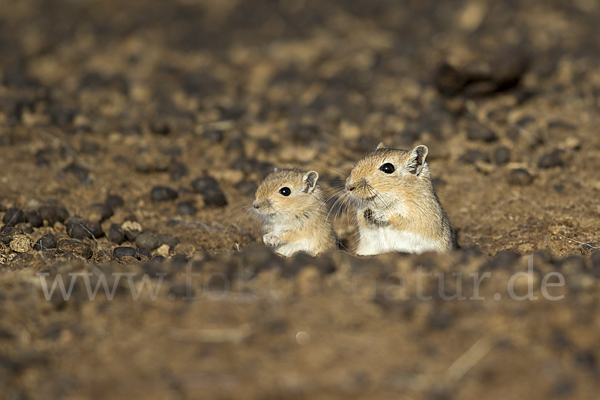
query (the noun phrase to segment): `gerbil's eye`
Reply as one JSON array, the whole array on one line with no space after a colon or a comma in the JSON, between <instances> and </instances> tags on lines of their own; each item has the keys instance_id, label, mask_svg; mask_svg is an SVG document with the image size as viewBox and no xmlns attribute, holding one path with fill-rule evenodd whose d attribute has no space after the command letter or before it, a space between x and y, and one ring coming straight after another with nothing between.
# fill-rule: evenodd
<instances>
[{"instance_id":1,"label":"gerbil's eye","mask_svg":"<svg viewBox=\"0 0 600 400\"><path fill-rule=\"evenodd\" d=\"M380 168L380 170L387 174L390 174L394 172L395 171L395 167L390 163L384 163Z\"/></svg>"},{"instance_id":2,"label":"gerbil's eye","mask_svg":"<svg viewBox=\"0 0 600 400\"><path fill-rule=\"evenodd\" d=\"M291 192L290 188L286 187L284 187L279 190L279 193L284 196L288 196L292 193Z\"/></svg>"}]
</instances>

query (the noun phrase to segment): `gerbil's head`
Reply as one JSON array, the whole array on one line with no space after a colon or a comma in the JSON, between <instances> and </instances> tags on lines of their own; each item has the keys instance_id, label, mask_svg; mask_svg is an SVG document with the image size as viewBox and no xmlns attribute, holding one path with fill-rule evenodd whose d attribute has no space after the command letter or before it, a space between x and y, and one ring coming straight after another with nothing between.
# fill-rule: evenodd
<instances>
[{"instance_id":1,"label":"gerbil's head","mask_svg":"<svg viewBox=\"0 0 600 400\"><path fill-rule=\"evenodd\" d=\"M381 142L376 150L366 155L356 163L346 181L346 192L353 198L361 202L367 202L375 200L378 196L398 198L409 191L418 191L426 186L430 187L430 173L429 168L425 160L429 150L425 145L420 145L409 151L389 148L385 148Z\"/></svg>"},{"instance_id":2,"label":"gerbil's head","mask_svg":"<svg viewBox=\"0 0 600 400\"><path fill-rule=\"evenodd\" d=\"M319 207L323 201L317 182L319 176L317 172L313 171L307 172L297 169L286 169L276 170L268 175L260 185L257 191L253 205L254 210L266 220L270 220L290 217L291 218L307 215L311 208Z\"/></svg>"}]
</instances>

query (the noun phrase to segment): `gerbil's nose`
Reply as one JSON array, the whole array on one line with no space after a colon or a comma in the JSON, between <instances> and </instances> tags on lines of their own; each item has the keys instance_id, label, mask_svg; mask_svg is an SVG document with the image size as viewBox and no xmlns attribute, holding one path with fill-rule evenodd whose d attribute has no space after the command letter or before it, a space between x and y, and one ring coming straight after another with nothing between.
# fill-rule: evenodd
<instances>
[{"instance_id":1,"label":"gerbil's nose","mask_svg":"<svg viewBox=\"0 0 600 400\"><path fill-rule=\"evenodd\" d=\"M346 186L346 190L348 191L352 191L354 190L356 186L355 185L351 183L347 183Z\"/></svg>"},{"instance_id":2,"label":"gerbil's nose","mask_svg":"<svg viewBox=\"0 0 600 400\"><path fill-rule=\"evenodd\" d=\"M255 209L259 209L260 207L260 203L258 201L254 201L253 204L253 208Z\"/></svg>"}]
</instances>

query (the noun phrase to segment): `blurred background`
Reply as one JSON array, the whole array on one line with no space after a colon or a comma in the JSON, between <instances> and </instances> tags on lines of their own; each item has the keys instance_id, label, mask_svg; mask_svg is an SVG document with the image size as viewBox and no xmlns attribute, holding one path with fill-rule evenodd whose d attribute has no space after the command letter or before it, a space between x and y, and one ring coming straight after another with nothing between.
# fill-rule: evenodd
<instances>
[{"instance_id":1,"label":"blurred background","mask_svg":"<svg viewBox=\"0 0 600 400\"><path fill-rule=\"evenodd\" d=\"M600 3L595 0L446 0L0 0L0 212L4 224L0 233L0 399L87 398L414 399L598 398L599 303L600 159ZM402 149L425 143L436 190L458 234L461 250L449 255L353 257L343 251L316 258L277 259L261 244L260 228L253 229L245 212L260 181L277 165L317 169L325 191L341 182L356 160L382 142ZM409 276L421 265L433 272L494 271L485 302L393 301L381 297L393 271ZM43 300L35 272L67 277L69 272L168 273L158 299L132 302L124 282L115 299L88 301L80 284L71 301ZM567 276L564 302L491 301L491 295L504 289L510 274L525 269L525 254L535 254L536 274L559 271ZM260 294L256 301L183 301L186 265L201 274L220 273L252 282ZM344 216L334 221L344 244L351 248L354 228ZM375 279L376 295L369 295L370 282L355 283L364 274Z\"/></svg>"}]
</instances>

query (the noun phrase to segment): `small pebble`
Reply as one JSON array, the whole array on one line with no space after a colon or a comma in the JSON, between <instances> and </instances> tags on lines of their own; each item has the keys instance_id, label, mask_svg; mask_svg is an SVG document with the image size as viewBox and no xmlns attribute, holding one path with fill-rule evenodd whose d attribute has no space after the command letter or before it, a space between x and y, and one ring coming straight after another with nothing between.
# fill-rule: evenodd
<instances>
[{"instance_id":1,"label":"small pebble","mask_svg":"<svg viewBox=\"0 0 600 400\"><path fill-rule=\"evenodd\" d=\"M203 197L206 206L222 207L227 205L227 200L224 194L220 188L218 182L214 178L210 177L200 177L192 182L192 188L196 193L200 193Z\"/></svg>"},{"instance_id":2,"label":"small pebble","mask_svg":"<svg viewBox=\"0 0 600 400\"><path fill-rule=\"evenodd\" d=\"M467 130L467 139L473 141L493 142L498 139L497 135L490 129L482 125L478 124L478 125L472 127Z\"/></svg>"},{"instance_id":3,"label":"small pebble","mask_svg":"<svg viewBox=\"0 0 600 400\"><path fill-rule=\"evenodd\" d=\"M67 238L61 238L57 244L57 248L61 251L67 253L72 253L76 255L86 259L90 259L93 255L93 250L88 246L84 243L78 240Z\"/></svg>"},{"instance_id":4,"label":"small pebble","mask_svg":"<svg viewBox=\"0 0 600 400\"><path fill-rule=\"evenodd\" d=\"M136 244L139 248L143 248L151 251L157 248L161 245L161 241L154 233L150 232L143 232L136 237Z\"/></svg>"},{"instance_id":5,"label":"small pebble","mask_svg":"<svg viewBox=\"0 0 600 400\"><path fill-rule=\"evenodd\" d=\"M157 251L157 254L164 257L168 257L170 248L168 245L164 244L160 246L159 246L156 251Z\"/></svg>"},{"instance_id":6,"label":"small pebble","mask_svg":"<svg viewBox=\"0 0 600 400\"><path fill-rule=\"evenodd\" d=\"M105 202L113 211L118 208L123 206L124 205L124 201L122 197L118 195L112 194L107 196L107 198Z\"/></svg>"},{"instance_id":7,"label":"small pebble","mask_svg":"<svg viewBox=\"0 0 600 400\"><path fill-rule=\"evenodd\" d=\"M186 165L182 163L175 163L170 169L170 175L171 179L175 181L179 180L188 174L188 169Z\"/></svg>"},{"instance_id":8,"label":"small pebble","mask_svg":"<svg viewBox=\"0 0 600 400\"><path fill-rule=\"evenodd\" d=\"M88 169L74 163L71 163L63 169L64 174L65 173L71 174L77 178L82 184L87 185L91 184L91 180L89 176L90 171Z\"/></svg>"},{"instance_id":9,"label":"small pebble","mask_svg":"<svg viewBox=\"0 0 600 400\"><path fill-rule=\"evenodd\" d=\"M194 215L197 213L197 209L193 203L189 201L182 201L177 204L177 213L180 215Z\"/></svg>"},{"instance_id":10,"label":"small pebble","mask_svg":"<svg viewBox=\"0 0 600 400\"><path fill-rule=\"evenodd\" d=\"M510 185L520 186L524 186L529 185L533 182L533 177L527 170L520 168L512 169L507 179Z\"/></svg>"},{"instance_id":11,"label":"small pebble","mask_svg":"<svg viewBox=\"0 0 600 400\"><path fill-rule=\"evenodd\" d=\"M107 233L107 237L109 241L116 244L120 244L124 242L125 240L125 234L123 229L122 229L121 225L117 224L111 224L111 225Z\"/></svg>"},{"instance_id":12,"label":"small pebble","mask_svg":"<svg viewBox=\"0 0 600 400\"><path fill-rule=\"evenodd\" d=\"M22 233L21 231L14 227L8 225L4 225L0 230L0 242L7 245L11 242L16 234L18 234Z\"/></svg>"},{"instance_id":13,"label":"small pebble","mask_svg":"<svg viewBox=\"0 0 600 400\"><path fill-rule=\"evenodd\" d=\"M498 165L503 165L509 162L510 160L510 151L508 147L504 146L499 146L495 149L494 154L494 162Z\"/></svg>"},{"instance_id":14,"label":"small pebble","mask_svg":"<svg viewBox=\"0 0 600 400\"><path fill-rule=\"evenodd\" d=\"M25 212L25 217L27 221L32 227L37 228L43 226L43 220L38 211L34 210L29 211Z\"/></svg>"},{"instance_id":15,"label":"small pebble","mask_svg":"<svg viewBox=\"0 0 600 400\"><path fill-rule=\"evenodd\" d=\"M538 162L538 167L544 169L556 167L562 167L564 164L562 158L563 151L559 149L556 149L551 152L543 155Z\"/></svg>"},{"instance_id":16,"label":"small pebble","mask_svg":"<svg viewBox=\"0 0 600 400\"><path fill-rule=\"evenodd\" d=\"M14 226L19 223L26 222L25 214L20 208L12 207L8 208L2 220L5 225Z\"/></svg>"},{"instance_id":17,"label":"small pebble","mask_svg":"<svg viewBox=\"0 0 600 400\"><path fill-rule=\"evenodd\" d=\"M138 253L138 249L131 247L124 246L122 247L116 247L113 251L113 256L116 258L120 259L124 257L136 257Z\"/></svg>"},{"instance_id":18,"label":"small pebble","mask_svg":"<svg viewBox=\"0 0 600 400\"><path fill-rule=\"evenodd\" d=\"M99 220L100 222L108 219L114 215L113 208L109 205L105 203L94 203L90 208L94 209L99 216L100 218Z\"/></svg>"},{"instance_id":19,"label":"small pebble","mask_svg":"<svg viewBox=\"0 0 600 400\"><path fill-rule=\"evenodd\" d=\"M60 216L56 207L41 206L38 211L43 220L47 222L49 226L54 226L58 222L65 222L61 214Z\"/></svg>"},{"instance_id":20,"label":"small pebble","mask_svg":"<svg viewBox=\"0 0 600 400\"><path fill-rule=\"evenodd\" d=\"M24 233L29 234L33 233L33 229L29 223L22 222L14 226L19 230L20 230Z\"/></svg>"},{"instance_id":21,"label":"small pebble","mask_svg":"<svg viewBox=\"0 0 600 400\"><path fill-rule=\"evenodd\" d=\"M187 257L190 257L195 253L196 249L192 244L188 243L181 243L174 247L174 253L177 255L183 255Z\"/></svg>"},{"instance_id":22,"label":"small pebble","mask_svg":"<svg viewBox=\"0 0 600 400\"><path fill-rule=\"evenodd\" d=\"M53 249L56 248L56 241L55 236L51 233L50 233L41 237L34 245L34 250L40 251L49 249Z\"/></svg>"},{"instance_id":23,"label":"small pebble","mask_svg":"<svg viewBox=\"0 0 600 400\"><path fill-rule=\"evenodd\" d=\"M10 248L15 252L20 253L24 253L30 250L31 248L30 240L28 236L21 234L15 234L10 244Z\"/></svg>"},{"instance_id":24,"label":"small pebble","mask_svg":"<svg viewBox=\"0 0 600 400\"><path fill-rule=\"evenodd\" d=\"M125 221L121 226L124 231L125 235L125 238L129 241L133 242L136 238L142 231L142 227L138 222L134 221Z\"/></svg>"},{"instance_id":25,"label":"small pebble","mask_svg":"<svg viewBox=\"0 0 600 400\"><path fill-rule=\"evenodd\" d=\"M179 245L180 241L178 237L174 235L167 233L162 233L158 235L158 237L161 243L167 245L172 248L174 248L178 243Z\"/></svg>"},{"instance_id":26,"label":"small pebble","mask_svg":"<svg viewBox=\"0 0 600 400\"><path fill-rule=\"evenodd\" d=\"M478 150L469 150L466 152L461 156L460 155L459 161L464 162L462 163L472 164L476 163L478 161L482 161L488 163L490 162L490 157L488 153Z\"/></svg>"},{"instance_id":27,"label":"small pebble","mask_svg":"<svg viewBox=\"0 0 600 400\"><path fill-rule=\"evenodd\" d=\"M153 201L159 202L173 200L177 199L178 195L177 191L171 188L163 186L157 186L152 189L151 193L151 197Z\"/></svg>"}]
</instances>

